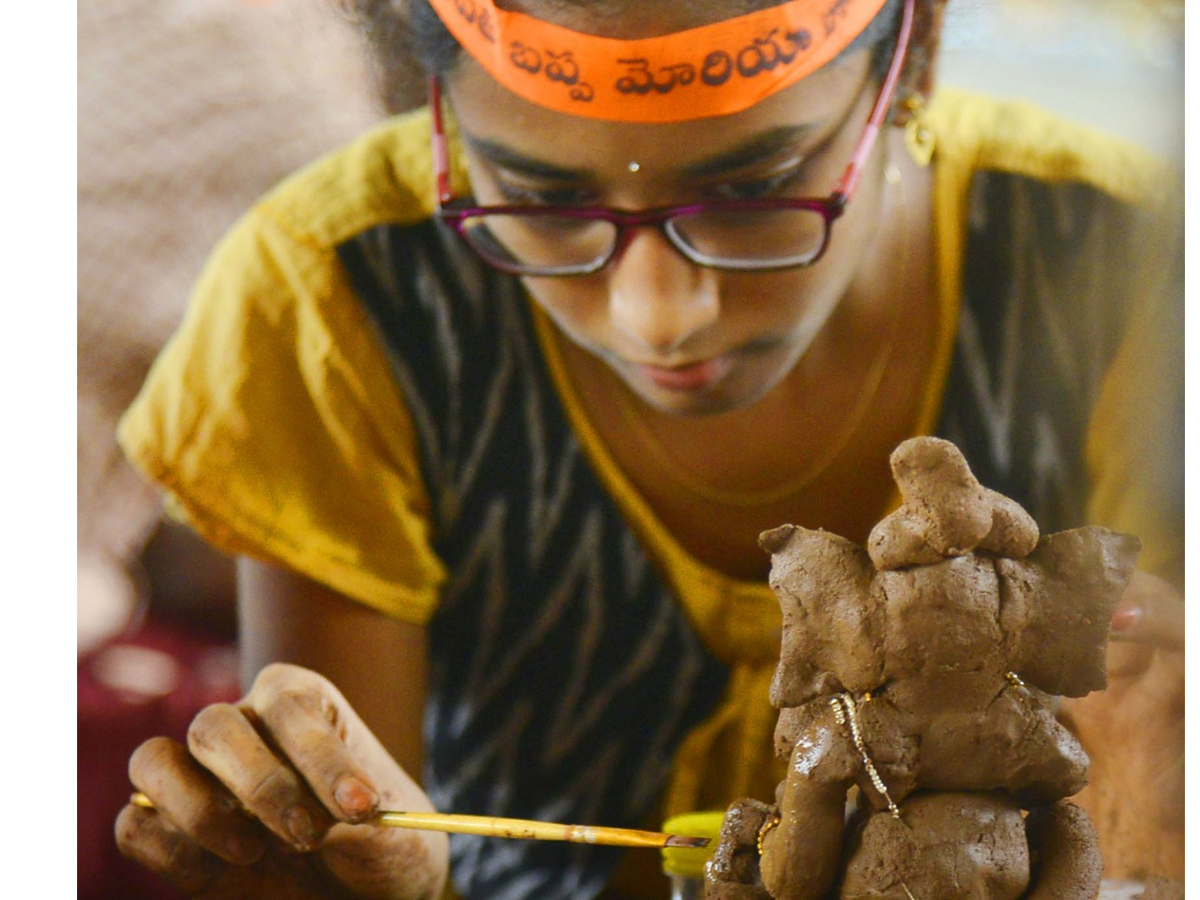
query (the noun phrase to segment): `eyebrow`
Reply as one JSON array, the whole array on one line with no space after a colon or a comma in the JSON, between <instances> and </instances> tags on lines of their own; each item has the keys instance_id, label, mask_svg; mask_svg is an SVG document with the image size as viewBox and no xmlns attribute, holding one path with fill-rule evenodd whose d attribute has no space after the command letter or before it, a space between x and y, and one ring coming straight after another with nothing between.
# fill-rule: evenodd
<instances>
[{"instance_id":1,"label":"eyebrow","mask_svg":"<svg viewBox=\"0 0 1200 900\"><path fill-rule=\"evenodd\" d=\"M784 151L793 151L808 135L821 129L821 123L808 123L800 125L779 126L757 135L740 145L684 167L680 174L685 178L694 179L710 178L745 168L773 157ZM492 164L532 176L565 181L577 181L589 178L593 174L586 170L568 168L529 156L501 143L461 133L463 138L475 152Z\"/></svg>"},{"instance_id":2,"label":"eyebrow","mask_svg":"<svg viewBox=\"0 0 1200 900\"><path fill-rule=\"evenodd\" d=\"M779 126L756 136L741 145L686 166L681 173L685 178L696 179L709 178L740 170L772 158L785 151L795 152L796 148L812 133L819 130L821 126L815 122L799 125Z\"/></svg>"},{"instance_id":3,"label":"eyebrow","mask_svg":"<svg viewBox=\"0 0 1200 900\"><path fill-rule=\"evenodd\" d=\"M585 170L567 168L528 156L500 143L485 139L474 137L464 132L460 132L466 143L478 154L492 164L533 176L566 181L577 180L589 176Z\"/></svg>"}]
</instances>

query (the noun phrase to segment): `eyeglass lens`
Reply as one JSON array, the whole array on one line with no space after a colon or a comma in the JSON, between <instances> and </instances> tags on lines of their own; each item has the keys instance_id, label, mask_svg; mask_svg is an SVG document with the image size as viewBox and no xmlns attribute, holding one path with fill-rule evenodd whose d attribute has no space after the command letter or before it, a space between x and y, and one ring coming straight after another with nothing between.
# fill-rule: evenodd
<instances>
[{"instance_id":1,"label":"eyeglass lens","mask_svg":"<svg viewBox=\"0 0 1200 900\"><path fill-rule=\"evenodd\" d=\"M821 212L803 207L748 210L707 210L668 219L663 229L674 245L697 264L739 269L764 269L805 264L813 260L823 248L827 223ZM549 274L595 270L610 258L619 240L618 225L601 219L586 219L548 212L531 214L509 214L489 213L465 218L460 225L463 236L487 260L506 268L534 274L541 272Z\"/></svg>"}]
</instances>

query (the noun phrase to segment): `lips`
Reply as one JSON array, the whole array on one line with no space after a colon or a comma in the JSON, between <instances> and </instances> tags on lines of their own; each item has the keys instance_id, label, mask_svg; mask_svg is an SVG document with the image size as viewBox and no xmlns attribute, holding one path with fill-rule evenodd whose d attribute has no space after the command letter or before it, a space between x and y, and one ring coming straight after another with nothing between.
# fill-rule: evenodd
<instances>
[{"instance_id":1,"label":"lips","mask_svg":"<svg viewBox=\"0 0 1200 900\"><path fill-rule=\"evenodd\" d=\"M733 362L728 357L724 356L700 362L681 366L669 367L639 364L635 367L646 379L661 389L684 393L698 392L711 387L723 379L730 369Z\"/></svg>"}]
</instances>

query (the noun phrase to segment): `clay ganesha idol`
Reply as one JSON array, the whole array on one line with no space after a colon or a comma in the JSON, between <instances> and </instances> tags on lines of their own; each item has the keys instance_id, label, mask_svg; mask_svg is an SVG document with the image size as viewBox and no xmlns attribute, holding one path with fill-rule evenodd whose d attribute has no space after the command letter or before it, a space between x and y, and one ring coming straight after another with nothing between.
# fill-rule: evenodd
<instances>
[{"instance_id":1,"label":"clay ganesha idol","mask_svg":"<svg viewBox=\"0 0 1200 900\"><path fill-rule=\"evenodd\" d=\"M787 525L761 535L761 545L773 556L770 582L784 612L781 654L769 697L778 710L776 753L789 764L772 805L752 799L737 801L726 812L719 848L709 865L707 896L729 900L815 900L828 897L909 900L1014 900L1094 900L1102 871L1094 828L1083 811L1064 799L1085 785L1088 761L1080 745L1053 717L1053 695L1080 697L1105 686L1105 651L1111 614L1132 574L1140 541L1096 526L1042 536L1030 515L1014 501L980 485L953 443L920 437L901 444L890 461L904 503L875 527L865 548L827 532Z\"/></svg>"}]
</instances>

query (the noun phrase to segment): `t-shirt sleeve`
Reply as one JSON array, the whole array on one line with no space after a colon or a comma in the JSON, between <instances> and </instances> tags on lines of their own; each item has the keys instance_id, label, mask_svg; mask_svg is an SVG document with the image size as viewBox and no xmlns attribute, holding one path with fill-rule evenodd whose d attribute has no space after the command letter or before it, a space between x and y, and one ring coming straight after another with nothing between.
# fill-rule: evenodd
<instances>
[{"instance_id":1,"label":"t-shirt sleeve","mask_svg":"<svg viewBox=\"0 0 1200 900\"><path fill-rule=\"evenodd\" d=\"M219 245L200 279L182 325L156 361L142 390L119 424L118 439L129 458L168 492L168 501L202 537L226 553L250 555L290 568L389 615L421 624L432 615L446 572L430 545L429 503L420 474L415 433L382 349L337 260L336 252L295 229L265 202L248 214Z\"/></svg>"},{"instance_id":2,"label":"t-shirt sleeve","mask_svg":"<svg viewBox=\"0 0 1200 900\"><path fill-rule=\"evenodd\" d=\"M1174 207L1144 215L1131 227L1120 267L1123 271L1122 287L1134 296L1128 330L1107 373L1089 427L1087 457L1093 488L1089 500L1088 520L1141 537L1143 545L1138 567L1163 577L1182 587L1184 568L1184 355L1182 218Z\"/></svg>"}]
</instances>

